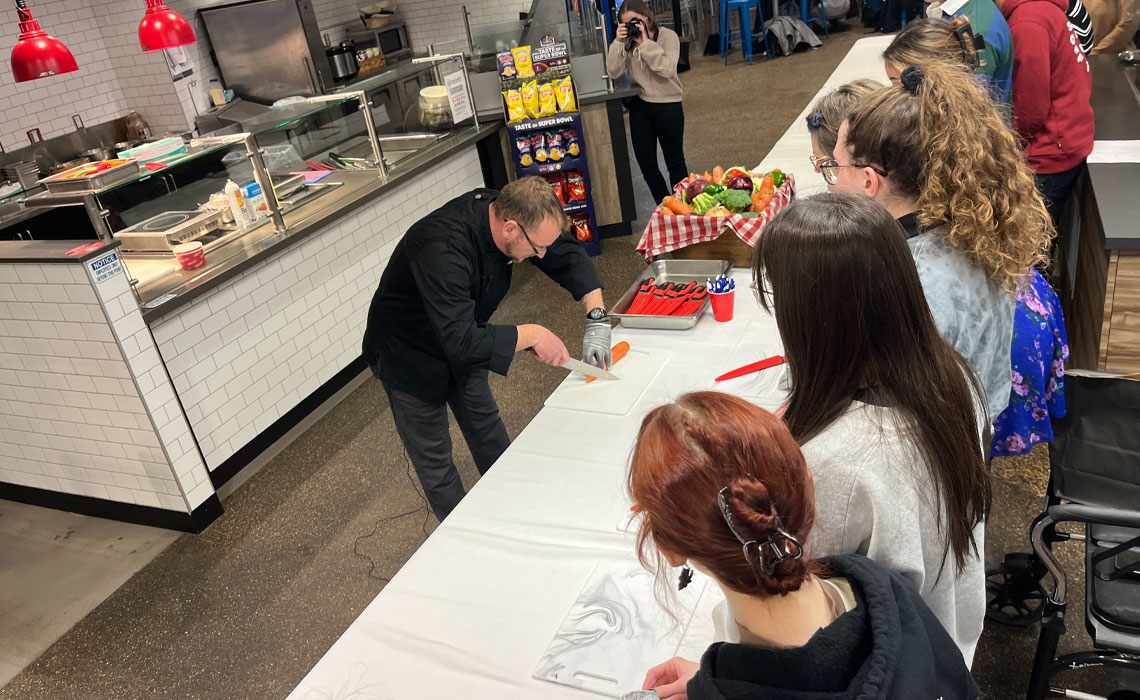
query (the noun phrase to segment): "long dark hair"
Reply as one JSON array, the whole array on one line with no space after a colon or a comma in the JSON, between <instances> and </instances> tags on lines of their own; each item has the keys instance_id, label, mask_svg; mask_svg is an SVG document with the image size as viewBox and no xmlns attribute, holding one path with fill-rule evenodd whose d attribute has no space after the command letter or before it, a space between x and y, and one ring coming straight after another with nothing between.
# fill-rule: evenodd
<instances>
[{"instance_id":1,"label":"long dark hair","mask_svg":"<svg viewBox=\"0 0 1140 700\"><path fill-rule=\"evenodd\" d=\"M943 562L951 549L959 571L971 551L978 552L972 531L987 510L991 492L976 419L982 393L965 359L938 333L901 227L884 207L866 196L834 192L796 201L769 223L755 248L754 267L762 306L775 314L793 385L783 418L799 445L820 434L848 408L857 392L869 388L880 401L898 411L925 461L934 487L936 512L945 513Z\"/></svg>"}]
</instances>

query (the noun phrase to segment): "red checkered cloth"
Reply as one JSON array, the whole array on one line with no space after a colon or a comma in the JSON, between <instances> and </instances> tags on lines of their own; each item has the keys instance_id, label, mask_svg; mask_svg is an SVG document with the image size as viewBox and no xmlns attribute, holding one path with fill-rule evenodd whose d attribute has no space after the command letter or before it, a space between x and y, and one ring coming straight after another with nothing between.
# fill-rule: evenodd
<instances>
[{"instance_id":1,"label":"red checkered cloth","mask_svg":"<svg viewBox=\"0 0 1140 700\"><path fill-rule=\"evenodd\" d=\"M759 217L749 218L736 214L730 216L664 215L658 210L654 211L636 248L648 261L665 253L695 244L716 239L727 229L731 230L746 244L753 247L761 232L770 220L786 208L795 195L795 181L792 175L788 174L785 183L778 188L775 195ZM688 182L688 178L675 185L674 192L679 198Z\"/></svg>"}]
</instances>

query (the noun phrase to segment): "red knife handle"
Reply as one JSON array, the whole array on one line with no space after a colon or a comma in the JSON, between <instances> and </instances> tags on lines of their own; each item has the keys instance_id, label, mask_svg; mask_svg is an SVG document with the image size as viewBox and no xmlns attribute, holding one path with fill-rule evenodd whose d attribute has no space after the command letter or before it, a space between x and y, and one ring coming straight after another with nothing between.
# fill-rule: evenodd
<instances>
[{"instance_id":1,"label":"red knife handle","mask_svg":"<svg viewBox=\"0 0 1140 700\"><path fill-rule=\"evenodd\" d=\"M738 368L721 375L715 379L716 382L739 377L748 374L754 373L784 363L785 357L776 355Z\"/></svg>"}]
</instances>

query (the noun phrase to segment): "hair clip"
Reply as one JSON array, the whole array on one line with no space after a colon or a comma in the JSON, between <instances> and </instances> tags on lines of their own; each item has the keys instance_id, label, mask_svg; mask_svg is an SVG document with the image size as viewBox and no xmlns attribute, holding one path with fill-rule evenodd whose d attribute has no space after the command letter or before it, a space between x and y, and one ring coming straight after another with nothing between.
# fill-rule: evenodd
<instances>
[{"instance_id":1,"label":"hair clip","mask_svg":"<svg viewBox=\"0 0 1140 700\"><path fill-rule=\"evenodd\" d=\"M968 23L955 28L954 33L962 49L962 60L970 67L976 69L979 65L978 51L984 47L984 39L974 34L970 25ZM982 46L978 48L978 39L982 39Z\"/></svg>"},{"instance_id":2,"label":"hair clip","mask_svg":"<svg viewBox=\"0 0 1140 700\"><path fill-rule=\"evenodd\" d=\"M815 112L811 117L809 121L809 125L813 128L820 128L822 121L822 114L819 112Z\"/></svg>"},{"instance_id":3,"label":"hair clip","mask_svg":"<svg viewBox=\"0 0 1140 700\"><path fill-rule=\"evenodd\" d=\"M727 485L718 492L717 500L722 516L733 535L742 543L742 549L746 560L754 572L758 568L767 576L773 575L775 566L788 559L799 559L803 552L802 546L796 537L785 529L778 513L772 510L777 524L776 531L764 540L747 539L734 525L731 510L726 500ZM756 555L752 554L748 548L752 545L756 545ZM747 474L749 478L755 480L754 476Z\"/></svg>"},{"instance_id":4,"label":"hair clip","mask_svg":"<svg viewBox=\"0 0 1140 700\"><path fill-rule=\"evenodd\" d=\"M916 65L912 65L905 68L900 75L900 82L903 88L909 93L913 95L917 95L918 90L924 79L924 73L921 67Z\"/></svg>"}]
</instances>

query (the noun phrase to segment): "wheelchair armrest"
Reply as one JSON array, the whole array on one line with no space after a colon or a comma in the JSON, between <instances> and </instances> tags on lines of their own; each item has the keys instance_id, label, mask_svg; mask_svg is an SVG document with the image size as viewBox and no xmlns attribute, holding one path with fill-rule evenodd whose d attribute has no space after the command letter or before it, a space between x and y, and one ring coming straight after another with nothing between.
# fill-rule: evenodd
<instances>
[{"instance_id":1,"label":"wheelchair armrest","mask_svg":"<svg viewBox=\"0 0 1140 700\"><path fill-rule=\"evenodd\" d=\"M1049 518L1053 523L1072 522L1092 523L1105 525L1140 529L1140 511L1131 510L1072 503L1065 503L1048 508L1047 513Z\"/></svg>"}]
</instances>

